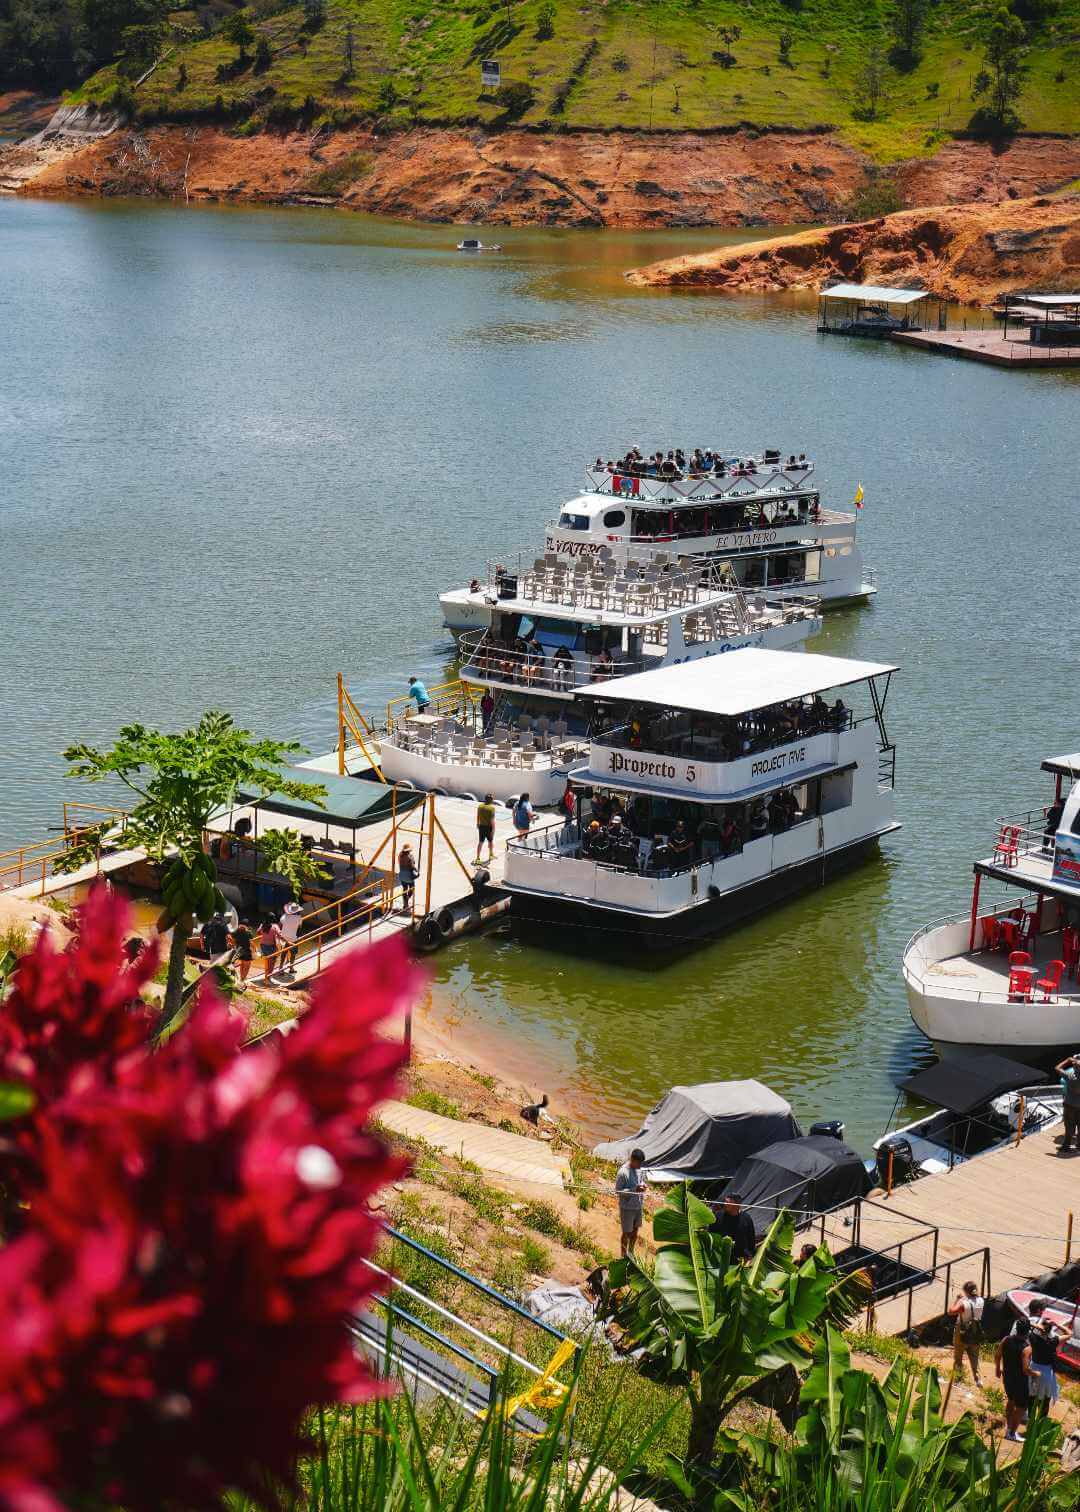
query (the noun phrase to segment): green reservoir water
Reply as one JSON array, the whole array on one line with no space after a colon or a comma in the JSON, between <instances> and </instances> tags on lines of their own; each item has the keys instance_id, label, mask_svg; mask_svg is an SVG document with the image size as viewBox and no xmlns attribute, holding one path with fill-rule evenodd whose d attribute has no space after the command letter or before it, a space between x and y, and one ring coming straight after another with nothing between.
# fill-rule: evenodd
<instances>
[{"instance_id":1,"label":"green reservoir water","mask_svg":"<svg viewBox=\"0 0 1080 1512\"><path fill-rule=\"evenodd\" d=\"M984 851L995 816L1041 794L1039 759L1078 747L1075 537L1080 373L1008 373L878 344L817 337L806 297L728 299L643 293L623 283L626 267L725 240L718 233L648 234L500 230L502 256L460 257L454 228L401 226L327 213L0 201L0 561L0 848L41 835L70 795L58 753L71 739L106 740L129 719L175 726L214 704L259 727L326 750L334 738L334 674L343 669L355 696L378 707L416 670L435 680L450 664L436 594L473 576L487 555L536 544L543 523L581 482L583 462L627 445L720 444L737 452L767 445L814 454L825 500L842 506L863 481L862 543L881 585L874 607L832 614L813 648L900 663L889 700L903 831L863 870L667 967L640 967L585 938L526 947L503 933L460 943L433 959L438 1019L471 1038L496 1031L513 1074L608 1129L613 1109L630 1121L674 1082L756 1076L790 1097L801 1117L845 1116L852 1141L865 1146L891 1111L894 1079L927 1052L909 1021L898 963L904 942L919 924L965 904L973 854Z\"/></svg>"}]
</instances>

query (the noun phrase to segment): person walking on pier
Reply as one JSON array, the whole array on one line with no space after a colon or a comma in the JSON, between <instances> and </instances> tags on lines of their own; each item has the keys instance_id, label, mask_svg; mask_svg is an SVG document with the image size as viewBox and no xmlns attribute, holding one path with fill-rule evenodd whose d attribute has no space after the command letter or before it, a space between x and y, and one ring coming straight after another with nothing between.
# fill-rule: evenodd
<instances>
[{"instance_id":1,"label":"person walking on pier","mask_svg":"<svg viewBox=\"0 0 1080 1512\"><path fill-rule=\"evenodd\" d=\"M272 971L275 967L275 960L284 938L279 927L272 917L265 916L259 931L259 950L263 959L264 973L264 985L269 986Z\"/></svg>"},{"instance_id":2,"label":"person walking on pier","mask_svg":"<svg viewBox=\"0 0 1080 1512\"><path fill-rule=\"evenodd\" d=\"M1065 1154L1073 1145L1080 1151L1080 1057L1072 1055L1061 1062L1054 1068L1061 1079L1063 1091L1063 1110L1064 1134L1060 1146L1060 1152Z\"/></svg>"},{"instance_id":3,"label":"person walking on pier","mask_svg":"<svg viewBox=\"0 0 1080 1512\"><path fill-rule=\"evenodd\" d=\"M954 1318L953 1347L953 1372L955 1377L962 1377L965 1354L971 1365L973 1380L976 1386L980 1385L980 1374L979 1347L982 1335L981 1322L984 1302L974 1281L968 1280L963 1283L961 1293L948 1309L949 1315Z\"/></svg>"},{"instance_id":4,"label":"person walking on pier","mask_svg":"<svg viewBox=\"0 0 1080 1512\"><path fill-rule=\"evenodd\" d=\"M486 792L482 803L478 804L476 818L478 837L475 864L480 865L483 845L487 844L489 853L488 858L490 864L494 858L493 844L496 813L493 795Z\"/></svg>"},{"instance_id":5,"label":"person walking on pier","mask_svg":"<svg viewBox=\"0 0 1080 1512\"><path fill-rule=\"evenodd\" d=\"M522 839L527 838L534 815L534 810L528 793L522 793L515 803L512 810L512 821L517 838Z\"/></svg>"},{"instance_id":6,"label":"person walking on pier","mask_svg":"<svg viewBox=\"0 0 1080 1512\"><path fill-rule=\"evenodd\" d=\"M231 943L235 951L235 962L239 979L239 991L246 991L246 985L253 958L251 930L240 921L231 934Z\"/></svg>"},{"instance_id":7,"label":"person walking on pier","mask_svg":"<svg viewBox=\"0 0 1080 1512\"><path fill-rule=\"evenodd\" d=\"M629 1160L619 1167L615 1180L615 1191L619 1205L621 1232L621 1253L623 1257L632 1257L639 1235L643 1219L645 1189L647 1182L641 1171L646 1157L640 1148L633 1148L630 1153Z\"/></svg>"},{"instance_id":8,"label":"person walking on pier","mask_svg":"<svg viewBox=\"0 0 1080 1512\"><path fill-rule=\"evenodd\" d=\"M398 873L399 883L402 890L402 903L401 912L406 915L412 912L416 881L418 873L415 859L411 847L406 844L401 849L398 859Z\"/></svg>"}]
</instances>

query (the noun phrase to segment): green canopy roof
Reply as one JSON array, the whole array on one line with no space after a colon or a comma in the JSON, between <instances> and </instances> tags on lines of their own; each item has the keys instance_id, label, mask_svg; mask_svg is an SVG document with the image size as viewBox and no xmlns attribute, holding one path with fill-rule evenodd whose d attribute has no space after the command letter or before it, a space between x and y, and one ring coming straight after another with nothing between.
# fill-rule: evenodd
<instances>
[{"instance_id":1,"label":"green canopy roof","mask_svg":"<svg viewBox=\"0 0 1080 1512\"><path fill-rule=\"evenodd\" d=\"M398 789L378 781L324 773L314 769L283 765L279 769L288 780L322 785L326 795L323 803L275 792L265 795L255 787L241 785L237 792L237 801L249 803L263 811L355 829L390 818L392 812L403 814L424 800L425 795L418 791Z\"/></svg>"}]
</instances>

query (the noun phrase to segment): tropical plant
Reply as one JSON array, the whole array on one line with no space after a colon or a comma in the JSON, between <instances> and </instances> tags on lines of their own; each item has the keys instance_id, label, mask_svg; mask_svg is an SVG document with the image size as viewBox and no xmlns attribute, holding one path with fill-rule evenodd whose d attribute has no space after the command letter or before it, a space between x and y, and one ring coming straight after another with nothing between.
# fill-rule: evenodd
<instances>
[{"instance_id":1,"label":"tropical plant","mask_svg":"<svg viewBox=\"0 0 1080 1512\"><path fill-rule=\"evenodd\" d=\"M256 738L221 711L208 711L195 727L174 735L135 724L122 728L111 750L75 743L64 752L70 774L90 782L119 781L138 799L126 819L125 837L132 846L144 848L148 856L162 866L165 909L159 920L159 931L173 929L161 1023L166 1026L181 1006L186 940L196 920L206 921L215 911L224 911L226 903L216 884L215 864L203 849L203 835L213 813L232 804L241 785L265 795L273 791L319 803L326 793L322 785L285 778L278 764L302 749L295 743Z\"/></svg>"},{"instance_id":2,"label":"tropical plant","mask_svg":"<svg viewBox=\"0 0 1080 1512\"><path fill-rule=\"evenodd\" d=\"M938 1372L931 1366L920 1371L899 1358L880 1384L869 1372L852 1367L847 1344L829 1323L815 1346L813 1365L801 1388L793 1445L750 1432L728 1438L728 1445L744 1455L752 1468L744 1471L742 1489L725 1491L722 1506L742 1512L756 1512L763 1503L782 1512L907 1512L1048 1512L1052 1508L1075 1508L1080 1490L1080 1476L1055 1476L1051 1462L1062 1437L1060 1427L1044 1416L1033 1417L1022 1454L1013 1464L999 1467L969 1413L948 1424L943 1420Z\"/></svg>"},{"instance_id":3,"label":"tropical plant","mask_svg":"<svg viewBox=\"0 0 1080 1512\"><path fill-rule=\"evenodd\" d=\"M333 873L303 847L300 832L287 828L271 828L261 832L258 842L261 870L282 876L289 885L295 899L299 899L304 886L316 882L328 882Z\"/></svg>"},{"instance_id":4,"label":"tropical plant","mask_svg":"<svg viewBox=\"0 0 1080 1512\"><path fill-rule=\"evenodd\" d=\"M744 1265L734 1260L731 1240L715 1231L713 1211L683 1184L674 1189L653 1219L653 1234L658 1250L652 1271L632 1257L610 1263L600 1312L620 1324L631 1347L642 1352L642 1366L655 1378L683 1388L691 1411L686 1463L699 1468L712 1462L721 1426L737 1404L749 1397L794 1405L795 1371L810 1365L817 1329L829 1321L841 1327L855 1317L869 1295L869 1279L861 1270L841 1276L824 1246L800 1265L791 1254L795 1223L788 1214L779 1215L763 1238L753 1259Z\"/></svg>"}]
</instances>

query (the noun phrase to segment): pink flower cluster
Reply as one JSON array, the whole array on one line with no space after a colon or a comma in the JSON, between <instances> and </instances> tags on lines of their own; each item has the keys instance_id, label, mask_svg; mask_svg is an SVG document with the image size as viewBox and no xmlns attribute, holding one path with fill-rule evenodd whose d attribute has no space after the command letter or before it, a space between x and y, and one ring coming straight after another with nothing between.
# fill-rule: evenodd
<instances>
[{"instance_id":1,"label":"pink flower cluster","mask_svg":"<svg viewBox=\"0 0 1080 1512\"><path fill-rule=\"evenodd\" d=\"M289 1482L305 1412L312 1404L358 1400L377 1389L343 1322L375 1290L375 1275L364 1262L379 1238L369 1198L405 1168L368 1129L372 1111L393 1089L403 1052L374 1029L413 987L413 972L396 942L349 954L325 974L298 1029L241 1053L239 1021L213 993L205 992L188 1023L157 1052L146 1046L146 1013L131 998L154 964L121 967L126 910L99 895L85 910L79 937L62 957L43 940L20 969L15 994L1 1009L0 1063L8 1076L19 1066L43 1099L33 1118L37 1171L24 1233L0 1251L0 1509L4 1512L51 1512L65 1507L212 1508L234 1487L266 1502L270 1481Z\"/></svg>"}]
</instances>

